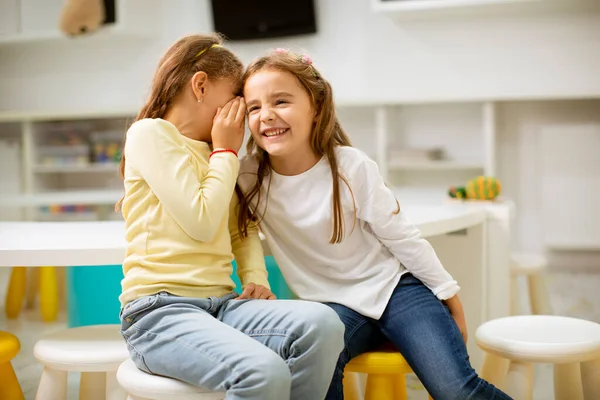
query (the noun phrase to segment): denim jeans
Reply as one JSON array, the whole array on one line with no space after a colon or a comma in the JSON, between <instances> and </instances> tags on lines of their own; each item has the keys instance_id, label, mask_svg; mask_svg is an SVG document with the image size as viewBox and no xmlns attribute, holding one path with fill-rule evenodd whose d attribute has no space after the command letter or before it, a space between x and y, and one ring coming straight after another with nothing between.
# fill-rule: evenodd
<instances>
[{"instance_id":1,"label":"denim jeans","mask_svg":"<svg viewBox=\"0 0 600 400\"><path fill-rule=\"evenodd\" d=\"M345 347L339 357L333 379L326 400L343 400L343 389L342 382L344 367L351 359L363 353L371 351L387 342L391 342L402 354L433 399L438 400L467 400L503 400L511 398L492 385L480 378L470 364L466 346L457 325L445 305L420 281L407 272L401 279L380 319L376 320L364 316L342 305L333 303L327 304L336 311L346 326L345 339Z\"/></svg>"},{"instance_id":2,"label":"denim jeans","mask_svg":"<svg viewBox=\"0 0 600 400\"><path fill-rule=\"evenodd\" d=\"M250 400L323 399L329 387L338 355L342 351L344 326L332 309L320 303L291 300L234 300L236 293L217 298L188 298L162 293L137 299L124 306L121 317L121 332L125 339L132 359L139 369L149 373L173 378L215 391L226 391L227 400Z\"/></svg>"}]
</instances>

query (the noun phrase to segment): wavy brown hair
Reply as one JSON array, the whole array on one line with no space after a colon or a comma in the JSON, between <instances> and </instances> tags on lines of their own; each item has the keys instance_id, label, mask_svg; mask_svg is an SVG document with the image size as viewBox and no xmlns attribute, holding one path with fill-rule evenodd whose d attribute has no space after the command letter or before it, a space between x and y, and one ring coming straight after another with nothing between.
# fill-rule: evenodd
<instances>
[{"instance_id":1,"label":"wavy brown hair","mask_svg":"<svg viewBox=\"0 0 600 400\"><path fill-rule=\"evenodd\" d=\"M260 58L249 65L244 75L244 83L253 75L262 70L269 69L274 69L293 75L309 97L313 108L316 114L316 120L310 136L310 142L313 152L318 156L326 156L332 172L333 188L333 232L329 243L340 243L344 237L344 222L341 202L340 187L342 181L352 193L348 180L339 173L338 162L335 151L337 146L351 146L350 139L342 128L336 114L331 85L322 76L313 65L309 58L286 51L277 50L268 55ZM247 145L247 153L255 156L258 162L257 179L255 183L240 200L239 223L240 230L245 232L250 221L259 221L263 218L257 210L251 210L250 204L256 196L256 205L260 204L261 189L265 176L269 174L271 168L268 153L258 146L251 137ZM270 184L266 194L267 203ZM266 203L262 214L266 212ZM356 220L356 205L355 207L355 222Z\"/></svg>"},{"instance_id":2,"label":"wavy brown hair","mask_svg":"<svg viewBox=\"0 0 600 400\"><path fill-rule=\"evenodd\" d=\"M229 50L221 46L223 39L219 34L206 35L196 34L186 36L180 39L167 50L160 60L151 85L149 97L133 122L147 118L163 118L174 100L197 71L204 71L210 79L220 79L225 78L230 79L237 84L239 91L241 91L244 68L240 60ZM126 160L123 152L121 158L119 169L121 177L124 178L124 173ZM115 205L115 210L119 212L123 199ZM241 196L241 192L236 185L236 192Z\"/></svg>"}]
</instances>

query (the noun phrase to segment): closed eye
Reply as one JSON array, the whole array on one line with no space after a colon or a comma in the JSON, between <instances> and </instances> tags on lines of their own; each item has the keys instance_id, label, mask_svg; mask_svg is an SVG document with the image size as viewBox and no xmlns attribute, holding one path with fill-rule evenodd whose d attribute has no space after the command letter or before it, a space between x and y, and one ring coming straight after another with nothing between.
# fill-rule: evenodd
<instances>
[{"instance_id":1,"label":"closed eye","mask_svg":"<svg viewBox=\"0 0 600 400\"><path fill-rule=\"evenodd\" d=\"M277 100L276 103L276 105L283 104L285 104L289 102L285 100Z\"/></svg>"}]
</instances>

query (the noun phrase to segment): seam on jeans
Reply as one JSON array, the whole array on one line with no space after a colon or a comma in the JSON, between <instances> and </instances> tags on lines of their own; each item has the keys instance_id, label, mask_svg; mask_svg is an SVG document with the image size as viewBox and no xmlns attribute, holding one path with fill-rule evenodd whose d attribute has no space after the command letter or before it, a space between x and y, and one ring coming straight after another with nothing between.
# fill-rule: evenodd
<instances>
[{"instance_id":1,"label":"seam on jeans","mask_svg":"<svg viewBox=\"0 0 600 400\"><path fill-rule=\"evenodd\" d=\"M249 336L284 336L292 338L292 339L297 341L298 337L294 332L290 333L290 331L286 329L269 328L271 329L265 329L245 330L241 332Z\"/></svg>"},{"instance_id":2,"label":"seam on jeans","mask_svg":"<svg viewBox=\"0 0 600 400\"><path fill-rule=\"evenodd\" d=\"M342 351L347 354L346 355L347 360L346 363L350 362L352 358L349 350L347 344L348 343L350 343L352 338L357 331L369 321L362 318L358 325L353 326L355 327L348 333L348 339L347 343L346 341L344 337L344 348Z\"/></svg>"},{"instance_id":3,"label":"seam on jeans","mask_svg":"<svg viewBox=\"0 0 600 400\"><path fill-rule=\"evenodd\" d=\"M128 336L123 335L128 345L133 349L139 358L143 365L150 374L154 374L148 366L145 361L145 359L142 353L132 344Z\"/></svg>"},{"instance_id":4,"label":"seam on jeans","mask_svg":"<svg viewBox=\"0 0 600 400\"><path fill-rule=\"evenodd\" d=\"M237 375L237 370L233 367L221 361L216 359L209 354L205 352L199 348L189 345L191 344L186 343L175 337L170 337L164 334L153 332L149 330L139 328L133 325L132 328L140 332L148 333L158 337L164 338L165 340L177 342L190 349L195 350L201 353L208 358L213 362L223 365L229 370L230 378L233 374ZM229 388L225 388L226 390Z\"/></svg>"}]
</instances>

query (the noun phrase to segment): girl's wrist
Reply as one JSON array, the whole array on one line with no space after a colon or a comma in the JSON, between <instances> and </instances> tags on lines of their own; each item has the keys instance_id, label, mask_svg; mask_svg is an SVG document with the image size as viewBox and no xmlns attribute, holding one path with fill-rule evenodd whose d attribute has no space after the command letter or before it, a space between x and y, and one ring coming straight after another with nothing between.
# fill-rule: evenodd
<instances>
[{"instance_id":1,"label":"girl's wrist","mask_svg":"<svg viewBox=\"0 0 600 400\"><path fill-rule=\"evenodd\" d=\"M226 153L228 152L233 154L237 157L238 157L238 153L235 150L226 148L217 148L213 149L209 156L209 160L214 154L222 153Z\"/></svg>"}]
</instances>

